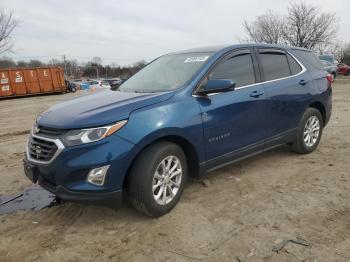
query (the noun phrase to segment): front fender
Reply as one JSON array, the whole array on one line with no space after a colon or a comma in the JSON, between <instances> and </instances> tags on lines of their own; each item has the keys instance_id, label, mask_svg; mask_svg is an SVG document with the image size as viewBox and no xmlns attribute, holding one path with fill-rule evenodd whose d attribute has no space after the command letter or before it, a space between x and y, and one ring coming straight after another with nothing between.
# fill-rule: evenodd
<instances>
[{"instance_id":1,"label":"front fender","mask_svg":"<svg viewBox=\"0 0 350 262\"><path fill-rule=\"evenodd\" d=\"M183 138L192 144L197 153L198 159L200 163L205 161L205 151L203 137L203 129L201 113L199 106L196 100L192 96L190 97L173 98L167 101L131 112L132 113L126 126L121 129L118 133L119 136L135 144L138 152L156 140L160 139L167 136L175 136Z\"/></svg>"}]
</instances>

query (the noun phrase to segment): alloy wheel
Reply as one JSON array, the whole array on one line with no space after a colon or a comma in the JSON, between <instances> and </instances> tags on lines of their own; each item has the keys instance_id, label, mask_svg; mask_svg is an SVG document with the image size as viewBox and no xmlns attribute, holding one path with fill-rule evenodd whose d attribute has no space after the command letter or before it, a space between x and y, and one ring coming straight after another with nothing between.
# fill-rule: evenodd
<instances>
[{"instance_id":1,"label":"alloy wheel","mask_svg":"<svg viewBox=\"0 0 350 262\"><path fill-rule=\"evenodd\" d=\"M160 205L165 205L171 202L174 198L178 192L180 187L183 173L182 169L181 162L178 157L174 156L168 156L163 159L157 167L153 177L152 189L154 200Z\"/></svg>"},{"instance_id":2,"label":"alloy wheel","mask_svg":"<svg viewBox=\"0 0 350 262\"><path fill-rule=\"evenodd\" d=\"M304 142L306 146L310 147L314 146L318 139L320 131L320 123L319 119L315 116L311 116L307 121L304 128L303 139L304 137Z\"/></svg>"}]
</instances>

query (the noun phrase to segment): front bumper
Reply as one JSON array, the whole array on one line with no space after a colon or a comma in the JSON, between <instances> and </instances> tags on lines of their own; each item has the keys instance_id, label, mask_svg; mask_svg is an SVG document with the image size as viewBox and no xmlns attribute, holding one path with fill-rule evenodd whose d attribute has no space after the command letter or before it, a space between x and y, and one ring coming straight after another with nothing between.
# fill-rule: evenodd
<instances>
[{"instance_id":1,"label":"front bumper","mask_svg":"<svg viewBox=\"0 0 350 262\"><path fill-rule=\"evenodd\" d=\"M122 204L123 187L126 174L133 157L132 152L135 145L121 138L116 135L111 136L98 142L71 147L64 148L54 159L48 163L40 163L33 161L26 156L24 160L25 173L34 183L38 182L43 187L65 201L114 204L113 206ZM105 166L110 165L103 186L97 186L87 182L87 176L90 170L97 167Z\"/></svg>"},{"instance_id":2,"label":"front bumper","mask_svg":"<svg viewBox=\"0 0 350 262\"><path fill-rule=\"evenodd\" d=\"M59 198L65 201L72 202L77 202L81 203L84 202L88 203L101 204L115 206L121 206L123 202L123 190L119 190L114 192L97 192L93 193L89 192L90 193L71 191L67 189L63 186L54 186L42 176L39 176L38 183L40 186L52 193Z\"/></svg>"}]
</instances>

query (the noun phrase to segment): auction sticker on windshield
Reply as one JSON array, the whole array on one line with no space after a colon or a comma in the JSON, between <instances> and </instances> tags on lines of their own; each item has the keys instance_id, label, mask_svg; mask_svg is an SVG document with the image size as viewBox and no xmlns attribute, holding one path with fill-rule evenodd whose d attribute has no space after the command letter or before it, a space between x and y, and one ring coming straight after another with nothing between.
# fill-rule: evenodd
<instances>
[{"instance_id":1,"label":"auction sticker on windshield","mask_svg":"<svg viewBox=\"0 0 350 262\"><path fill-rule=\"evenodd\" d=\"M201 56L197 57L189 57L184 60L184 63L193 62L203 62L207 60L209 56Z\"/></svg>"}]
</instances>

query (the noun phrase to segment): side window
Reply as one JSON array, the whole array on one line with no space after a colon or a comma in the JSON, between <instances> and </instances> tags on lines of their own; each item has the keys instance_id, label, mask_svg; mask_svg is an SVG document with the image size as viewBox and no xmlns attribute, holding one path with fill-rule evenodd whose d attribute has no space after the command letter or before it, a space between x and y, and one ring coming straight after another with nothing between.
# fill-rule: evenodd
<instances>
[{"instance_id":1,"label":"side window","mask_svg":"<svg viewBox=\"0 0 350 262\"><path fill-rule=\"evenodd\" d=\"M252 54L246 53L244 54L240 54L229 58L215 67L213 71L209 74L209 79L230 79L235 81L237 87L253 84L255 83L255 77L253 63L251 55Z\"/></svg>"},{"instance_id":2,"label":"side window","mask_svg":"<svg viewBox=\"0 0 350 262\"><path fill-rule=\"evenodd\" d=\"M311 51L305 50L294 49L293 52L294 53L303 60L302 62L304 63L304 61L312 68L318 70L324 70L320 59Z\"/></svg>"},{"instance_id":3,"label":"side window","mask_svg":"<svg viewBox=\"0 0 350 262\"><path fill-rule=\"evenodd\" d=\"M264 51L260 51L260 58L265 76L265 81L267 81L281 78L286 77L291 75L291 73L288 62L286 54L282 53L283 52Z\"/></svg>"},{"instance_id":4,"label":"side window","mask_svg":"<svg viewBox=\"0 0 350 262\"><path fill-rule=\"evenodd\" d=\"M300 65L298 63L291 55L287 54L290 67L292 75L298 74L298 73L302 71L302 69Z\"/></svg>"}]
</instances>

